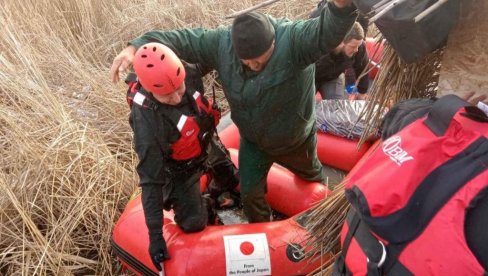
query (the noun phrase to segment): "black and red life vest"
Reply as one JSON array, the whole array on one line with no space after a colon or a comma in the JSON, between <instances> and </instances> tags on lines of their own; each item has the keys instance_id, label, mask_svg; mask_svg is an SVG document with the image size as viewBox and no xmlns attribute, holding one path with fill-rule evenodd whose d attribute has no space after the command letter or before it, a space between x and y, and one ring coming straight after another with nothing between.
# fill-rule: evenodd
<instances>
[{"instance_id":1,"label":"black and red life vest","mask_svg":"<svg viewBox=\"0 0 488 276\"><path fill-rule=\"evenodd\" d=\"M177 107L169 105L162 104L152 99L147 92L143 90L134 75L131 81L128 81L129 89L127 93L127 100L130 107L135 103L145 108L154 110L162 113L164 117L175 129L178 133L178 139L175 141L166 141L161 145L165 156L167 156L176 161L185 161L196 158L201 156L207 146L220 119L220 111L212 106L212 104L202 95L197 91L185 91L184 95L192 106L194 115L185 115Z\"/></svg>"},{"instance_id":2,"label":"black and red life vest","mask_svg":"<svg viewBox=\"0 0 488 276\"><path fill-rule=\"evenodd\" d=\"M437 100L433 105L428 116L417 120L382 142L379 147L350 172L346 184L346 197L352 206L341 234L342 254L335 266L335 275L484 275L486 271L467 244L465 233L465 217L471 203L487 195L488 183L488 119L484 113L455 96L451 95Z\"/></svg>"}]
</instances>

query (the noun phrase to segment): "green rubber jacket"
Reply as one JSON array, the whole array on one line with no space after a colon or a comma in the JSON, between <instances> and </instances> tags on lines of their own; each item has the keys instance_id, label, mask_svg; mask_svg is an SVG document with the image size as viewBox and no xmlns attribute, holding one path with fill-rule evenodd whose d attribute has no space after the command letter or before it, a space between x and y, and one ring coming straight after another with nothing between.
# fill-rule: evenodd
<instances>
[{"instance_id":1,"label":"green rubber jacket","mask_svg":"<svg viewBox=\"0 0 488 276\"><path fill-rule=\"evenodd\" d=\"M253 72L244 69L232 46L230 26L207 29L202 28L167 31L150 31L128 43L138 48L148 42L161 42L174 50L179 57L191 63L201 63L216 69L231 110L231 118L238 127L242 137L256 144L262 150L271 155L280 155L292 151L304 143L315 129L315 90L314 79L315 69L313 64L321 55L337 46L355 21L358 12L353 8L339 9L330 3L322 12L321 16L313 19L294 21L269 17L275 29L275 49L265 68L260 72Z\"/></svg>"}]
</instances>

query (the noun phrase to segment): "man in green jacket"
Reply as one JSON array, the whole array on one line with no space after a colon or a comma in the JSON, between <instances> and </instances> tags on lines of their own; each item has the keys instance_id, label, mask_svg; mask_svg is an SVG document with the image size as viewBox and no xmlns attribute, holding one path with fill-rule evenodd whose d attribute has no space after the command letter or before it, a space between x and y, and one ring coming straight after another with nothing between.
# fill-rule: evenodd
<instances>
[{"instance_id":1,"label":"man in green jacket","mask_svg":"<svg viewBox=\"0 0 488 276\"><path fill-rule=\"evenodd\" d=\"M271 165L275 162L285 167L303 179L310 181L324 181L323 169L317 157L316 149L314 68L313 63L324 53L333 49L340 43L356 19L357 13L350 0L332 0L322 11L320 17L308 20L292 21L285 19L276 19L254 11L235 18L232 27L219 27L215 29L185 29L169 31L151 31L131 41L128 46L114 59L111 70L111 75L114 82L119 81L119 73L127 70L131 63L137 48L149 42L160 42L171 48L183 59L192 63L201 63L216 69L231 110L231 117L239 129L241 135L239 156L240 184L241 196L248 222L264 222L270 220L271 211L264 197L266 190L266 178Z\"/></svg>"}]
</instances>

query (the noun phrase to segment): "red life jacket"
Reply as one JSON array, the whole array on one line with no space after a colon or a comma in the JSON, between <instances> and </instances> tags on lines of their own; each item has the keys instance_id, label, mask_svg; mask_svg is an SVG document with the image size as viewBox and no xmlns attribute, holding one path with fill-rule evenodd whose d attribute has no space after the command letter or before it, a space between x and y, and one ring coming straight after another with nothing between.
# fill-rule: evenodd
<instances>
[{"instance_id":1,"label":"red life jacket","mask_svg":"<svg viewBox=\"0 0 488 276\"><path fill-rule=\"evenodd\" d=\"M152 100L146 92L140 89L140 85L135 78L132 81L128 81L129 87L127 95L127 100L130 107L135 103L145 108L155 110L164 109L161 112L178 133L178 139L175 141L167 141L162 147L165 156L168 156L172 159L178 161L185 161L199 157L204 152L210 141L216 126L220 117L220 111L213 108L211 103L202 95L197 91L185 91L184 97L186 97L192 106L195 116L184 115L176 106L164 105Z\"/></svg>"},{"instance_id":2,"label":"red life jacket","mask_svg":"<svg viewBox=\"0 0 488 276\"><path fill-rule=\"evenodd\" d=\"M176 123L176 127L180 134L178 140L171 144L172 153L171 156L174 160L188 160L200 156L202 152L202 149L205 149L210 141L211 136L213 135L212 131L215 130L215 126L213 114L211 106L207 100L196 90L191 96L191 98L196 104L197 116L188 116L181 113L174 109L174 113L169 116Z\"/></svg>"},{"instance_id":3,"label":"red life jacket","mask_svg":"<svg viewBox=\"0 0 488 276\"><path fill-rule=\"evenodd\" d=\"M342 256L336 261L335 274L372 275L482 275L486 272L467 245L464 228L466 210L474 200L486 195L488 184L488 119L482 111L452 95L436 100L428 116L417 120L386 140L363 162L351 172L346 183L346 197L352 206L341 234Z\"/></svg>"}]
</instances>

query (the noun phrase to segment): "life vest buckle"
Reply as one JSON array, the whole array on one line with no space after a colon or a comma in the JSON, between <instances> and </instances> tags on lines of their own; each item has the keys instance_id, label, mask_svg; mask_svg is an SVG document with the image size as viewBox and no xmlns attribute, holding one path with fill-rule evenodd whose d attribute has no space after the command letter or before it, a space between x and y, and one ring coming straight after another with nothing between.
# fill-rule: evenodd
<instances>
[{"instance_id":1,"label":"life vest buckle","mask_svg":"<svg viewBox=\"0 0 488 276\"><path fill-rule=\"evenodd\" d=\"M378 263L376 264L378 268L381 268L384 264L386 260L387 254L386 248L383 243L382 241L378 240L378 241L382 248L382 254ZM367 256L367 262L370 263L370 260ZM371 263L375 264L372 262L371 262Z\"/></svg>"}]
</instances>

